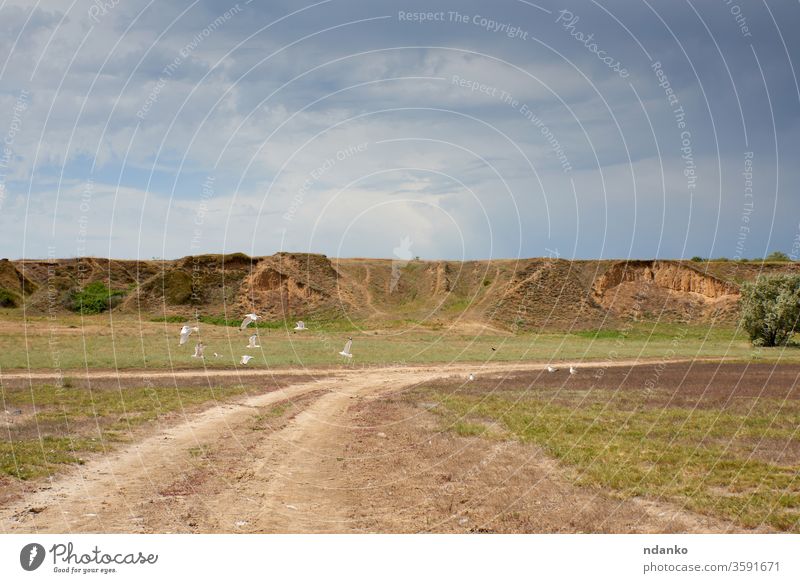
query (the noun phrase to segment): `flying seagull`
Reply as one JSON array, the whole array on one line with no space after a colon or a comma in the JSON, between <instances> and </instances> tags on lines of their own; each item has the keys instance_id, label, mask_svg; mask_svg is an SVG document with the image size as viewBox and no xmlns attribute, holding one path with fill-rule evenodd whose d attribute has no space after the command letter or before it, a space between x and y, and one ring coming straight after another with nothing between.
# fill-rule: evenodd
<instances>
[{"instance_id":1,"label":"flying seagull","mask_svg":"<svg viewBox=\"0 0 800 583\"><path fill-rule=\"evenodd\" d=\"M575 367L571 365L570 364L569 373L572 375L576 374L578 371L579 370Z\"/></svg>"},{"instance_id":2,"label":"flying seagull","mask_svg":"<svg viewBox=\"0 0 800 583\"><path fill-rule=\"evenodd\" d=\"M546 369L548 373L553 373L558 371L558 369L552 366L547 366L547 368Z\"/></svg>"},{"instance_id":3,"label":"flying seagull","mask_svg":"<svg viewBox=\"0 0 800 583\"><path fill-rule=\"evenodd\" d=\"M243 355L241 358L239 365L247 365L248 363L253 357L249 355Z\"/></svg>"},{"instance_id":4,"label":"flying seagull","mask_svg":"<svg viewBox=\"0 0 800 583\"><path fill-rule=\"evenodd\" d=\"M254 334L249 337L249 343L246 348L260 348L260 345L257 344L258 338L257 334Z\"/></svg>"},{"instance_id":5,"label":"flying seagull","mask_svg":"<svg viewBox=\"0 0 800 583\"><path fill-rule=\"evenodd\" d=\"M352 344L352 338L350 337L346 343L343 349L339 354L344 357L348 359L352 358L351 348Z\"/></svg>"},{"instance_id":6,"label":"flying seagull","mask_svg":"<svg viewBox=\"0 0 800 583\"><path fill-rule=\"evenodd\" d=\"M307 329L304 322L302 321L298 321L294 329L296 331L302 331L307 330Z\"/></svg>"},{"instance_id":7,"label":"flying seagull","mask_svg":"<svg viewBox=\"0 0 800 583\"><path fill-rule=\"evenodd\" d=\"M240 330L244 330L246 328L252 323L256 322L260 318L257 314L251 313L245 315L240 327Z\"/></svg>"},{"instance_id":8,"label":"flying seagull","mask_svg":"<svg viewBox=\"0 0 800 583\"><path fill-rule=\"evenodd\" d=\"M189 337L192 332L199 332L199 327L192 327L185 325L181 328L180 335L180 345L184 345L188 340Z\"/></svg>"}]
</instances>

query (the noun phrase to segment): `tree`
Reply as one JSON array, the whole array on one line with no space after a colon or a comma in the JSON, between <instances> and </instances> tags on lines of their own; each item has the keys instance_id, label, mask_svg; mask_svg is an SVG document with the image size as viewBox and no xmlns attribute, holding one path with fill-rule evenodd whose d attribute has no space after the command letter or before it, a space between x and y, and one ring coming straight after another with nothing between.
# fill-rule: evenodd
<instances>
[{"instance_id":1,"label":"tree","mask_svg":"<svg viewBox=\"0 0 800 583\"><path fill-rule=\"evenodd\" d=\"M754 282L748 282L742 285L741 314L741 323L755 346L776 346L788 343L797 328L800 317L800 275L783 275L782 276L760 277Z\"/></svg>"},{"instance_id":2,"label":"tree","mask_svg":"<svg viewBox=\"0 0 800 583\"><path fill-rule=\"evenodd\" d=\"M774 251L768 255L765 259L765 261L782 262L787 262L792 260L786 253L779 251Z\"/></svg>"}]
</instances>

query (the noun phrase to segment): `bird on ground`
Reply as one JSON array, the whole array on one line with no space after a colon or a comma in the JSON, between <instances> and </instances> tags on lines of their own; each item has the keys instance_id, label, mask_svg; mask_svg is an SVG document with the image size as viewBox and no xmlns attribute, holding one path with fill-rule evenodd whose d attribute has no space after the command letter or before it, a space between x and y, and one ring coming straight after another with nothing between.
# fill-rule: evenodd
<instances>
[{"instance_id":1,"label":"bird on ground","mask_svg":"<svg viewBox=\"0 0 800 583\"><path fill-rule=\"evenodd\" d=\"M294 329L296 331L303 331L307 329L304 322L302 321L298 321Z\"/></svg>"},{"instance_id":2,"label":"bird on ground","mask_svg":"<svg viewBox=\"0 0 800 583\"><path fill-rule=\"evenodd\" d=\"M216 353L218 352L214 352L213 354L214 358L221 358L222 356L223 355Z\"/></svg>"},{"instance_id":3,"label":"bird on ground","mask_svg":"<svg viewBox=\"0 0 800 583\"><path fill-rule=\"evenodd\" d=\"M496 349L495 347L491 347L491 349L493 352L497 350Z\"/></svg>"},{"instance_id":4,"label":"bird on ground","mask_svg":"<svg viewBox=\"0 0 800 583\"><path fill-rule=\"evenodd\" d=\"M558 369L552 366L547 366L547 368L546 369L548 373L553 373L558 371Z\"/></svg>"},{"instance_id":5,"label":"bird on ground","mask_svg":"<svg viewBox=\"0 0 800 583\"><path fill-rule=\"evenodd\" d=\"M253 359L253 357L249 355L243 355L241 358L239 365L247 365L249 361Z\"/></svg>"},{"instance_id":6,"label":"bird on ground","mask_svg":"<svg viewBox=\"0 0 800 583\"><path fill-rule=\"evenodd\" d=\"M470 381L474 381L475 379L475 375L471 373L470 373L468 377L469 382Z\"/></svg>"},{"instance_id":7,"label":"bird on ground","mask_svg":"<svg viewBox=\"0 0 800 583\"><path fill-rule=\"evenodd\" d=\"M251 313L245 315L241 324L240 330L244 330L246 328L252 323L256 322L261 317L256 314Z\"/></svg>"},{"instance_id":8,"label":"bird on ground","mask_svg":"<svg viewBox=\"0 0 800 583\"><path fill-rule=\"evenodd\" d=\"M180 340L179 344L184 345L187 341L192 332L199 332L199 327L192 327L185 325L181 328L180 335Z\"/></svg>"},{"instance_id":9,"label":"bird on ground","mask_svg":"<svg viewBox=\"0 0 800 583\"><path fill-rule=\"evenodd\" d=\"M569 369L569 373L572 375L576 374L578 371L579 370L575 367L571 365Z\"/></svg>"},{"instance_id":10,"label":"bird on ground","mask_svg":"<svg viewBox=\"0 0 800 583\"><path fill-rule=\"evenodd\" d=\"M350 337L346 343L343 349L339 354L340 355L348 359L351 359L353 355L352 356L351 350L352 342L352 338Z\"/></svg>"},{"instance_id":11,"label":"bird on ground","mask_svg":"<svg viewBox=\"0 0 800 583\"><path fill-rule=\"evenodd\" d=\"M203 353L204 349L204 345L202 342L198 342L195 346L194 354L191 356L194 358L198 358L203 359L204 357Z\"/></svg>"},{"instance_id":12,"label":"bird on ground","mask_svg":"<svg viewBox=\"0 0 800 583\"><path fill-rule=\"evenodd\" d=\"M260 345L257 344L258 338L257 334L254 334L249 337L249 343L246 348L260 348Z\"/></svg>"}]
</instances>

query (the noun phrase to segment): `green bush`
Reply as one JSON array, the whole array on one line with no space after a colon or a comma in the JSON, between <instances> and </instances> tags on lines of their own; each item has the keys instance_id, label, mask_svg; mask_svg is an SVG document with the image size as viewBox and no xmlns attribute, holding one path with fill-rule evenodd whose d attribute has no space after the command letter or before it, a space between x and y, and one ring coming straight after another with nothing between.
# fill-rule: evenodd
<instances>
[{"instance_id":1,"label":"green bush","mask_svg":"<svg viewBox=\"0 0 800 583\"><path fill-rule=\"evenodd\" d=\"M184 323L189 321L193 318L187 316L179 315L168 315L166 316L151 318L150 321L153 322L180 323Z\"/></svg>"},{"instance_id":2,"label":"green bush","mask_svg":"<svg viewBox=\"0 0 800 583\"><path fill-rule=\"evenodd\" d=\"M117 304L124 293L110 290L103 282L93 282L80 289L75 290L70 293L70 307L73 311L85 314L97 314L107 310Z\"/></svg>"},{"instance_id":3,"label":"green bush","mask_svg":"<svg viewBox=\"0 0 800 583\"><path fill-rule=\"evenodd\" d=\"M797 327L800 316L800 275L784 275L771 277L760 277L754 282L747 282L742 285L741 316L742 326L748 333L753 345L766 346L776 346L788 343Z\"/></svg>"},{"instance_id":4,"label":"green bush","mask_svg":"<svg viewBox=\"0 0 800 583\"><path fill-rule=\"evenodd\" d=\"M768 255L765 259L765 261L772 262L788 262L792 260L786 253L779 251L774 251Z\"/></svg>"},{"instance_id":5,"label":"green bush","mask_svg":"<svg viewBox=\"0 0 800 583\"><path fill-rule=\"evenodd\" d=\"M0 307L7 308L14 308L18 306L19 297L14 293L0 287Z\"/></svg>"},{"instance_id":6,"label":"green bush","mask_svg":"<svg viewBox=\"0 0 800 583\"><path fill-rule=\"evenodd\" d=\"M693 262L701 262L705 261L702 257L698 256L695 256L691 258L692 263Z\"/></svg>"}]
</instances>

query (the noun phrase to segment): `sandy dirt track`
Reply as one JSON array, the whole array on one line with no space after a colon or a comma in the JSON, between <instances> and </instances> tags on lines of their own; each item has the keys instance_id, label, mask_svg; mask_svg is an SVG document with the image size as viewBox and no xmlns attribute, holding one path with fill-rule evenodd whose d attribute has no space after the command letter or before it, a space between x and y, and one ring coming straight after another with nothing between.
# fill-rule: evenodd
<instances>
[{"instance_id":1,"label":"sandy dirt track","mask_svg":"<svg viewBox=\"0 0 800 583\"><path fill-rule=\"evenodd\" d=\"M514 442L501 446L488 440L460 438L437 432L430 414L386 405L385 397L395 391L436 378L463 374L463 365L335 371L313 380L298 377L298 383L231 404L217 405L172 428L152 434L137 443L76 468L0 510L0 530L4 532L564 532L593 531L628 532L718 532L737 529L656 501L621 501L571 485L560 467L536 448ZM544 365L499 364L482 368L483 372L538 370Z\"/></svg>"},{"instance_id":2,"label":"sandy dirt track","mask_svg":"<svg viewBox=\"0 0 800 583\"><path fill-rule=\"evenodd\" d=\"M102 380L116 380L140 382L144 379L175 379L179 381L187 379L209 378L221 381L230 380L254 380L276 376L293 375L329 375L333 373L358 374L363 372L378 373L397 371L406 371L436 372L441 374L461 374L468 369L477 372L516 371L542 370L547 365L540 363L501 362L492 363L480 363L460 362L456 364L391 366L367 365L352 367L341 366L336 368L322 367L230 368L212 368L204 369L192 368L168 370L164 369L76 370L65 371L60 375L50 370L40 370L0 372L0 380L5 383L20 382L54 382L65 376L79 382L83 379ZM660 362L661 359L639 359L635 360L592 361L586 364L596 368L629 366ZM673 359L669 362L690 362L689 359ZM701 362L697 358L692 362Z\"/></svg>"}]
</instances>

